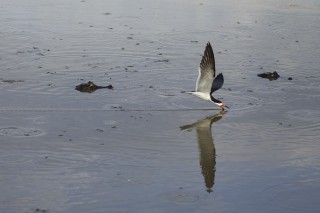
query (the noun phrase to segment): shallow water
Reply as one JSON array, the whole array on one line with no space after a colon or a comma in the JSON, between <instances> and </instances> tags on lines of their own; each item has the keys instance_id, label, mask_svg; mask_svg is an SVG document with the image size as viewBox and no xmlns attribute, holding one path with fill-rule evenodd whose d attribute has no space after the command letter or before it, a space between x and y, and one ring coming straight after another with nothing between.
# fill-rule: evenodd
<instances>
[{"instance_id":1,"label":"shallow water","mask_svg":"<svg viewBox=\"0 0 320 213\"><path fill-rule=\"evenodd\" d=\"M14 0L2 2L0 6L0 71L0 115L0 182L0 211L5 213L24 212L186 212L219 212L319 212L320 183L319 152L320 110L319 60L320 50L320 4L316 1L228 1L126 1L78 0L46 2ZM218 72L223 72L225 79L224 87L216 93L231 109L223 113L209 103L180 92L194 89L198 66L207 41L213 44ZM90 94L74 90L74 86L90 80L99 85L114 85L114 90L102 89ZM282 76L277 80L271 81L257 77L259 73L275 70Z\"/></svg>"}]
</instances>

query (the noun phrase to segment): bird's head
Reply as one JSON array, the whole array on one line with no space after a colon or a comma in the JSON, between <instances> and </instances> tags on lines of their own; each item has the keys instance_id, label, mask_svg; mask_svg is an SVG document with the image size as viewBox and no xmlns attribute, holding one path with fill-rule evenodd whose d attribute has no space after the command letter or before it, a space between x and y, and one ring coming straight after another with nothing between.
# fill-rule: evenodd
<instances>
[{"instance_id":1,"label":"bird's head","mask_svg":"<svg viewBox=\"0 0 320 213\"><path fill-rule=\"evenodd\" d=\"M230 108L227 106L222 103L214 103L216 104L223 110L226 108Z\"/></svg>"},{"instance_id":2,"label":"bird's head","mask_svg":"<svg viewBox=\"0 0 320 213\"><path fill-rule=\"evenodd\" d=\"M211 100L213 103L217 105L223 110L226 108L230 108L227 106L219 100L214 98L211 94L210 96Z\"/></svg>"}]
</instances>

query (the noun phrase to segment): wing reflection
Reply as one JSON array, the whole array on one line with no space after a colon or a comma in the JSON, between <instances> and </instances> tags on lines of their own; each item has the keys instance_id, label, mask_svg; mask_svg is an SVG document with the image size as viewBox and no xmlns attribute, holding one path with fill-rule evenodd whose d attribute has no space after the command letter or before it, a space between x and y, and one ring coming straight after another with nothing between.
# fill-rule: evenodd
<instances>
[{"instance_id":1,"label":"wing reflection","mask_svg":"<svg viewBox=\"0 0 320 213\"><path fill-rule=\"evenodd\" d=\"M197 132L197 138L199 147L201 172L205 180L205 185L209 193L212 192L213 185L215 180L216 162L216 151L212 135L211 127L212 123L220 120L225 113L226 112L222 111L214 116L207 117L192 124L181 126L180 129L183 130L191 129L195 127Z\"/></svg>"}]
</instances>

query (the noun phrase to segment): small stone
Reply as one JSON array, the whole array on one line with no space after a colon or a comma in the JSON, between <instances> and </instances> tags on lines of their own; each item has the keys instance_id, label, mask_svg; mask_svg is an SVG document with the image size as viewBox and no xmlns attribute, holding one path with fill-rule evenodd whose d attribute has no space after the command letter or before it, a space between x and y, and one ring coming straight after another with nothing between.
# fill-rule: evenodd
<instances>
[{"instance_id":1,"label":"small stone","mask_svg":"<svg viewBox=\"0 0 320 213\"><path fill-rule=\"evenodd\" d=\"M272 72L267 72L259 74L257 75L262 78L266 78L270 80L270 81L272 80L276 80L280 77L278 73L276 71Z\"/></svg>"}]
</instances>

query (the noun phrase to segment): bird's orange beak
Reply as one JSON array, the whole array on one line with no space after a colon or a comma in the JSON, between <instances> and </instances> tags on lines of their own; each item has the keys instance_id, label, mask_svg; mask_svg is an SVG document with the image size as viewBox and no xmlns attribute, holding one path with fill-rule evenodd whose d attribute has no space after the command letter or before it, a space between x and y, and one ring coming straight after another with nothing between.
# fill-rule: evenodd
<instances>
[{"instance_id":1,"label":"bird's orange beak","mask_svg":"<svg viewBox=\"0 0 320 213\"><path fill-rule=\"evenodd\" d=\"M229 107L223 104L219 106L221 107L220 108L223 110L225 109L223 108L229 108Z\"/></svg>"}]
</instances>

